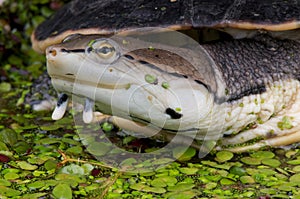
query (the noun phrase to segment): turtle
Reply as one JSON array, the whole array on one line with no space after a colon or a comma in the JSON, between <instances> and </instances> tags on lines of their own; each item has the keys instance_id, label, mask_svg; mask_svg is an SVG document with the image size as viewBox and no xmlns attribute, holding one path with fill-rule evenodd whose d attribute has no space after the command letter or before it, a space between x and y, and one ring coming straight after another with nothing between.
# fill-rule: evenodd
<instances>
[{"instance_id":1,"label":"turtle","mask_svg":"<svg viewBox=\"0 0 300 199\"><path fill-rule=\"evenodd\" d=\"M51 17L37 27L32 36L33 49L47 55L47 69L53 85L60 95L51 118L55 120L61 119L65 113L69 96L74 95L78 97L78 102L84 103L83 119L86 123L107 120L123 128L147 135L153 135L159 132L159 137L163 134L163 139L172 140L175 136L179 136L178 141L200 149L199 141L218 141L217 149L224 149L239 152L270 146L284 146L298 143L300 139L300 49L299 37L300 17L300 5L299 1L217 0L194 1L190 0L92 0L82 1L74 0L63 7ZM178 46L159 42L174 37L170 32L180 35L176 39L193 38L191 43ZM160 34L168 33L156 42L142 40L151 33L156 38L160 38ZM202 41L203 35L209 35L217 31L218 37ZM99 112L92 112L93 103Z\"/></svg>"}]
</instances>

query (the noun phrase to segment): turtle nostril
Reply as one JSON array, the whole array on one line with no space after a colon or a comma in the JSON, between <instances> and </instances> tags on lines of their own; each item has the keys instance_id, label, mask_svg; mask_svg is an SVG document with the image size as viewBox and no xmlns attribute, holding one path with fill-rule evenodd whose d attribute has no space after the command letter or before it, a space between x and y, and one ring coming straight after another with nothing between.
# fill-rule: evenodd
<instances>
[{"instance_id":1,"label":"turtle nostril","mask_svg":"<svg viewBox=\"0 0 300 199\"><path fill-rule=\"evenodd\" d=\"M57 51L55 49L51 49L49 52L52 56L56 56L57 55Z\"/></svg>"}]
</instances>

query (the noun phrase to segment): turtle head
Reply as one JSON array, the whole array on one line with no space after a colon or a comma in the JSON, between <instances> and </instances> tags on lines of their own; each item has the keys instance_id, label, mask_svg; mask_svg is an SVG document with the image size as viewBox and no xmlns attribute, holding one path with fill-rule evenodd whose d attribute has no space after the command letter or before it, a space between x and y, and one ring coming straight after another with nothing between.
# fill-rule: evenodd
<instances>
[{"instance_id":1,"label":"turtle head","mask_svg":"<svg viewBox=\"0 0 300 199\"><path fill-rule=\"evenodd\" d=\"M52 79L52 81L57 90L64 92L72 92L71 88L65 85L73 86L75 84L96 88L102 88L113 89L118 83L118 87L128 87L119 81L119 76L115 76L114 69L115 66L120 64L119 60L120 58L120 50L117 44L113 40L97 35L72 35L65 39L62 43L48 47L46 51L47 63L47 70ZM61 85L60 81L69 82L70 84ZM93 97L89 95L88 97Z\"/></svg>"},{"instance_id":2,"label":"turtle head","mask_svg":"<svg viewBox=\"0 0 300 199\"><path fill-rule=\"evenodd\" d=\"M47 68L53 84L58 92L74 95L95 102L98 108L102 112L125 118L129 118L154 125L169 130L178 130L189 131L191 126L195 126L210 113L214 101L208 85L200 81L196 81L187 74L191 71L194 71L192 64L174 52L180 52L180 50L172 48L168 49L161 47L151 47L149 43L145 43L137 40L126 38L109 38L98 35L77 35L68 38L60 44L51 46L47 48ZM188 55L188 52L182 52L183 55ZM198 131L198 128L191 131Z\"/></svg>"}]
</instances>

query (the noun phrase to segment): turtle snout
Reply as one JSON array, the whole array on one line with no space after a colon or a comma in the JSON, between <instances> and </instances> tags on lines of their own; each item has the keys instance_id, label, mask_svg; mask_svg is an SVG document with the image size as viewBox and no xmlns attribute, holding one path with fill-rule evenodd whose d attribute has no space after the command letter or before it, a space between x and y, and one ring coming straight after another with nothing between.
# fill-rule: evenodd
<instances>
[{"instance_id":1,"label":"turtle snout","mask_svg":"<svg viewBox=\"0 0 300 199\"><path fill-rule=\"evenodd\" d=\"M49 56L54 57L56 56L58 51L57 47L56 47L51 46L46 49L46 55L48 59Z\"/></svg>"}]
</instances>

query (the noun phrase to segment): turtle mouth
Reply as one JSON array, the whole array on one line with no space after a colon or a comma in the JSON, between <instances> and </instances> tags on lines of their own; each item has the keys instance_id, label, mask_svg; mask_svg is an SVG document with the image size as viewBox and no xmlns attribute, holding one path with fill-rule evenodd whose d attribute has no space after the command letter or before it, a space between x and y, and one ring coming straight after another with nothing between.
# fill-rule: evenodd
<instances>
[{"instance_id":1,"label":"turtle mouth","mask_svg":"<svg viewBox=\"0 0 300 199\"><path fill-rule=\"evenodd\" d=\"M57 120L61 119L65 113L67 108L68 101L70 96L75 96L79 98L84 100L83 107L84 105L83 114L83 121L86 123L90 123L94 120L93 111L92 109L96 101L98 101L94 94L99 93L107 93L108 89L110 94L117 90L121 92L129 86L125 84L115 84L99 83L77 78L72 74L59 75L51 74L50 76L53 85L60 95L58 99L57 104L52 114L52 119Z\"/></svg>"},{"instance_id":2,"label":"turtle mouth","mask_svg":"<svg viewBox=\"0 0 300 199\"><path fill-rule=\"evenodd\" d=\"M68 73L64 75L49 74L52 80L53 81L57 80L64 81L70 83L72 83L75 87L77 83L79 85L83 85L90 86L95 88L110 89L112 90L117 89L127 89L129 84L112 84L100 82L94 82L86 80L81 79L74 77L76 75Z\"/></svg>"}]
</instances>

